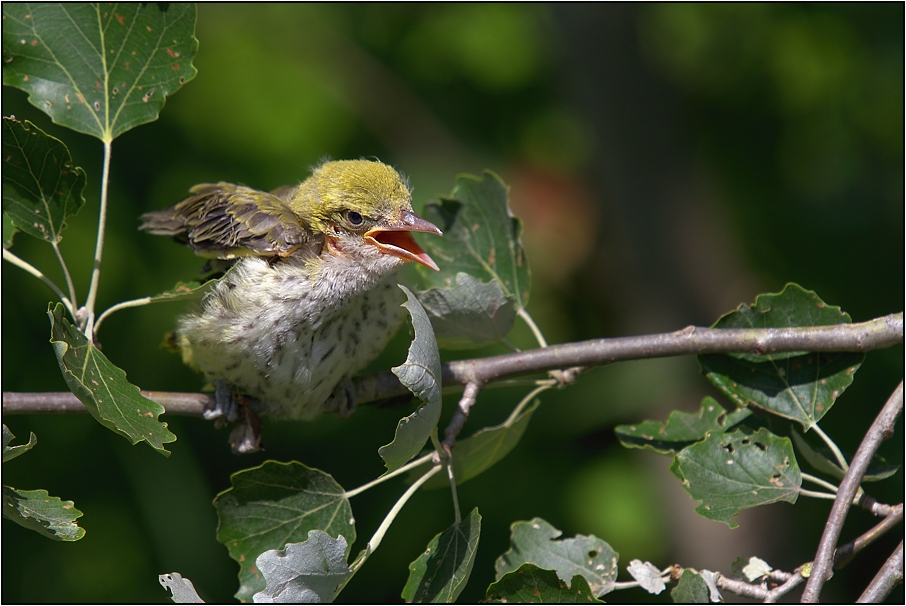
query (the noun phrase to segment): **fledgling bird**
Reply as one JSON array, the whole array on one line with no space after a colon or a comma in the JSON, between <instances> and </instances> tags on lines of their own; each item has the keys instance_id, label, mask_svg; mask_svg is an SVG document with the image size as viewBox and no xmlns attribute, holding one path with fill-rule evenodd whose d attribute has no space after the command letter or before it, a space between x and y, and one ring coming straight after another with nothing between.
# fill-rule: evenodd
<instances>
[{"instance_id":1,"label":"fledgling bird","mask_svg":"<svg viewBox=\"0 0 906 606\"><path fill-rule=\"evenodd\" d=\"M145 213L140 228L152 234L170 236L207 258L235 260L233 266L204 298L199 309L180 318L176 338L185 360L217 384L218 407L234 392L257 399L260 413L279 418L310 419L322 412L337 411L348 415L354 405L348 387L350 377L379 355L405 318L402 292L396 285L395 273L408 260L437 270L436 264L413 239L410 231L441 235L439 228L412 212L410 189L395 169L375 160L327 161L314 169L310 177L297 186L287 186L269 193L230 183L202 184L191 188L192 195L169 209Z\"/></svg>"}]
</instances>

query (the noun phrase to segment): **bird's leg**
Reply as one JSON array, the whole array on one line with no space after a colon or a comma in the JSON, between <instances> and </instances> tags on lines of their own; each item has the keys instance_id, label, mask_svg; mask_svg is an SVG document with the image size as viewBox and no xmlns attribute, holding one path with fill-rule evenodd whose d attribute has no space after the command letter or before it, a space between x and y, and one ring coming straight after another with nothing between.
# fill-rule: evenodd
<instances>
[{"instance_id":1,"label":"bird's leg","mask_svg":"<svg viewBox=\"0 0 906 606\"><path fill-rule=\"evenodd\" d=\"M238 395L231 384L223 380L218 380L215 391L215 403L213 408L207 409L203 412L203 419L215 421L215 425L218 429L222 427L227 423L236 421L239 417L240 404Z\"/></svg>"},{"instance_id":2,"label":"bird's leg","mask_svg":"<svg viewBox=\"0 0 906 606\"><path fill-rule=\"evenodd\" d=\"M347 419L356 410L356 396L353 384L350 379L343 381L337 386L332 394L324 404L322 408L322 412L336 412Z\"/></svg>"}]
</instances>

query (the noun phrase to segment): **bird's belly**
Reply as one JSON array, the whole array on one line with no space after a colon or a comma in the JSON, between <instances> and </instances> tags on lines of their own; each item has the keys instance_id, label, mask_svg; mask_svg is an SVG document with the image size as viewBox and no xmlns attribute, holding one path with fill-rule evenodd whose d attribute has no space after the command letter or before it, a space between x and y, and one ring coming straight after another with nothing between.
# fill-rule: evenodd
<instances>
[{"instance_id":1,"label":"bird's belly","mask_svg":"<svg viewBox=\"0 0 906 606\"><path fill-rule=\"evenodd\" d=\"M335 390L380 353L406 316L400 304L404 298L394 280L387 280L364 292L345 298L337 304L318 307L299 295L298 283L285 288L280 284L270 284L271 288L246 289L240 284L219 287L206 298L203 310L182 319L179 334L190 346L193 362L212 380L224 380L232 384L241 392L261 401L264 414L280 418L309 419L331 408L327 404Z\"/></svg>"}]
</instances>

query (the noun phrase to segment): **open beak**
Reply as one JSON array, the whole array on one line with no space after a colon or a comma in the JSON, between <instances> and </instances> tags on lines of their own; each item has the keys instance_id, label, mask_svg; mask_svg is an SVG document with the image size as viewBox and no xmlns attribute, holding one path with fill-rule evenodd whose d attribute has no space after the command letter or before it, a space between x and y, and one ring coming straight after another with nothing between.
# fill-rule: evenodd
<instances>
[{"instance_id":1,"label":"open beak","mask_svg":"<svg viewBox=\"0 0 906 606\"><path fill-rule=\"evenodd\" d=\"M398 220L392 223L371 229L365 233L365 240L376 246L383 253L392 255L407 261L414 261L434 270L440 269L430 257L415 241L410 232L421 232L442 235L441 230L431 223L408 210L403 210Z\"/></svg>"}]
</instances>

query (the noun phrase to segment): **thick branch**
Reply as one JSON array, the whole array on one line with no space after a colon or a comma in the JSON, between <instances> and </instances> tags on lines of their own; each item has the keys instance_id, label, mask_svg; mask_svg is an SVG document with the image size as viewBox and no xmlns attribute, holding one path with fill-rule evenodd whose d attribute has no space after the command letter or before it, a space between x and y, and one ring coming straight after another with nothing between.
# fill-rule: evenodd
<instances>
[{"instance_id":1,"label":"thick branch","mask_svg":"<svg viewBox=\"0 0 906 606\"><path fill-rule=\"evenodd\" d=\"M472 383L482 386L493 381L579 366L586 367L604 365L619 361L688 355L730 353L751 353L760 355L799 351L833 352L844 351L871 351L904 342L903 312L861 323L782 329L711 329L691 326L676 332L642 336L592 340L551 346L545 348L447 363L442 366L443 384L449 386L462 386ZM3 414L85 411L72 394L28 394L3 392ZM362 404L409 394L394 374L385 372L353 379L357 403ZM213 400L208 395L159 392L142 392L162 405L172 414L200 416L205 405Z\"/></svg>"},{"instance_id":2,"label":"thick branch","mask_svg":"<svg viewBox=\"0 0 906 606\"><path fill-rule=\"evenodd\" d=\"M831 573L835 548L847 513L850 508L871 460L883 440L890 438L893 434L895 423L904 406L903 381L901 382L874 421L862 441L840 485L814 560L814 567L801 599L803 603L817 603L821 589Z\"/></svg>"}]
</instances>

